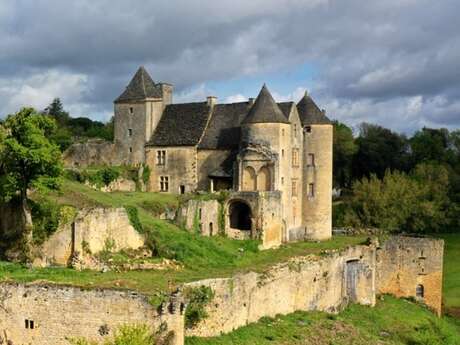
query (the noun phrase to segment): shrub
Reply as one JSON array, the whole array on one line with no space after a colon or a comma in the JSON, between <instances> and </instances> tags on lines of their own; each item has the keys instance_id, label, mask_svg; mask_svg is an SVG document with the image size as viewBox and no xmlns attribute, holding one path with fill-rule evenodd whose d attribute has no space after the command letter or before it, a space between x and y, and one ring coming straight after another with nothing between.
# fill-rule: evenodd
<instances>
[{"instance_id":1,"label":"shrub","mask_svg":"<svg viewBox=\"0 0 460 345\"><path fill-rule=\"evenodd\" d=\"M32 218L33 224L33 239L35 243L40 244L44 242L48 237L56 231L59 225L61 207L56 203L45 199L41 199L37 201L30 201Z\"/></svg>"},{"instance_id":2,"label":"shrub","mask_svg":"<svg viewBox=\"0 0 460 345\"><path fill-rule=\"evenodd\" d=\"M146 325L124 325L119 328L115 333L114 337L99 345L151 345L160 344L160 334L153 334ZM69 339L71 345L98 345L98 342L92 342L82 338L76 339ZM161 343L166 345L168 343L162 342Z\"/></svg>"},{"instance_id":3,"label":"shrub","mask_svg":"<svg viewBox=\"0 0 460 345\"><path fill-rule=\"evenodd\" d=\"M208 315L205 309L206 305L214 298L214 293L210 287L204 286L199 286L201 287L187 288L184 291L184 296L187 301L188 299L188 304L187 308L185 312L185 324L186 328L192 328L202 320L206 318Z\"/></svg>"},{"instance_id":4,"label":"shrub","mask_svg":"<svg viewBox=\"0 0 460 345\"><path fill-rule=\"evenodd\" d=\"M127 213L129 220L132 226L140 233L144 233L144 230L141 222L140 221L137 208L133 206L125 206L125 209Z\"/></svg>"}]
</instances>

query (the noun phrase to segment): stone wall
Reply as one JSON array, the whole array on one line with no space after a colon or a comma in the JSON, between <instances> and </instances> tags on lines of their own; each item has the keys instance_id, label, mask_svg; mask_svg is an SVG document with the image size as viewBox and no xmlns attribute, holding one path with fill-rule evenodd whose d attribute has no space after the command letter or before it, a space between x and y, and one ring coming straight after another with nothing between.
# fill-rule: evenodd
<instances>
[{"instance_id":1,"label":"stone wall","mask_svg":"<svg viewBox=\"0 0 460 345\"><path fill-rule=\"evenodd\" d=\"M118 251L122 249L137 249L144 246L144 238L131 225L125 209L123 208L108 209L102 208L92 208L80 210L73 223L61 225L58 229L43 245L41 251L42 255L34 261L34 265L38 266L61 265L68 265L70 260L74 255L78 255L84 262L85 256L90 256L99 252L106 248L110 242L112 251Z\"/></svg>"},{"instance_id":2,"label":"stone wall","mask_svg":"<svg viewBox=\"0 0 460 345\"><path fill-rule=\"evenodd\" d=\"M194 328L186 331L186 336L217 336L256 321L265 316L273 317L278 314L287 314L299 310L321 310L329 312L336 312L340 310L351 300L355 302L371 306L375 304L374 270L375 266L375 246L355 246L340 253L336 252L321 258L316 256L295 258L286 263L275 266L262 273L250 273L237 275L232 278L212 279L195 282L186 285L192 287L203 286L209 286L215 293L214 299L209 303L206 309L209 316Z\"/></svg>"},{"instance_id":3,"label":"stone wall","mask_svg":"<svg viewBox=\"0 0 460 345\"><path fill-rule=\"evenodd\" d=\"M376 278L377 288L379 293L389 293L399 297L414 297L428 306L440 316L442 309L442 285L444 241L426 238L417 238L401 236L402 237L393 237L384 243L382 247L377 250L377 274ZM423 290L423 296L417 296L417 286Z\"/></svg>"},{"instance_id":4,"label":"stone wall","mask_svg":"<svg viewBox=\"0 0 460 345\"><path fill-rule=\"evenodd\" d=\"M8 203L0 203L0 257L4 255L7 250L11 247L14 242L21 239L25 226L25 219L23 215L22 208L20 201L15 199Z\"/></svg>"},{"instance_id":5,"label":"stone wall","mask_svg":"<svg viewBox=\"0 0 460 345\"><path fill-rule=\"evenodd\" d=\"M74 143L63 154L64 165L69 168L78 167L84 167L96 165L120 165L123 161L118 155L116 146L111 142L100 139L92 139L82 143Z\"/></svg>"},{"instance_id":6,"label":"stone wall","mask_svg":"<svg viewBox=\"0 0 460 345\"><path fill-rule=\"evenodd\" d=\"M170 331L174 332L174 337L172 345L183 345L183 304L179 301L172 298L161 314L148 302L146 297L130 291L102 290L87 290L75 287L57 286L46 284L33 284L29 285L10 283L0 283L0 339L2 344L23 344L46 345L69 345L67 338L83 337L96 341L102 341L113 335L115 330L123 324L147 324L154 330L158 329L163 322L167 327L165 334Z\"/></svg>"},{"instance_id":7,"label":"stone wall","mask_svg":"<svg viewBox=\"0 0 460 345\"><path fill-rule=\"evenodd\" d=\"M216 200L190 200L180 207L177 213L176 222L179 224L184 226L188 231L194 231L195 222L196 222L202 236L213 236L219 234L219 202Z\"/></svg>"}]
</instances>

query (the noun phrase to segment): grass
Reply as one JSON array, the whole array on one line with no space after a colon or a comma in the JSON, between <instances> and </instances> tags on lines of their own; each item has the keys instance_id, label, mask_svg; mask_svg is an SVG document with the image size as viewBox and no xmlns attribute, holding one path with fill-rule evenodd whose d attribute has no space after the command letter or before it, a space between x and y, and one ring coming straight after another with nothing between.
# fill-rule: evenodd
<instances>
[{"instance_id":1,"label":"grass","mask_svg":"<svg viewBox=\"0 0 460 345\"><path fill-rule=\"evenodd\" d=\"M460 324L458 320L446 317L439 319L429 311L421 306L406 300L401 300L385 295L383 300L379 300L375 308L358 305L352 305L338 315L330 315L320 312L297 312L284 316L278 316L274 318L263 318L259 322L240 328L233 332L219 337L209 338L202 338L192 337L186 339L186 345L263 345L267 344L274 345L346 345L389 344L396 345L400 344L421 345L460 345Z\"/></svg>"},{"instance_id":2,"label":"grass","mask_svg":"<svg viewBox=\"0 0 460 345\"><path fill-rule=\"evenodd\" d=\"M455 309L460 318L460 245L460 234L442 234L439 236L445 240L444 265L444 273L443 290L445 307L448 309Z\"/></svg>"},{"instance_id":3,"label":"grass","mask_svg":"<svg viewBox=\"0 0 460 345\"><path fill-rule=\"evenodd\" d=\"M182 283L207 278L227 277L239 272L256 271L260 272L275 264L296 256L321 253L323 250L338 249L361 243L365 240L365 236L350 237L338 236L330 240L319 243L307 242L292 243L282 246L278 249L262 251L258 250L259 241L243 241L231 240L220 236L212 237L205 237L186 231L171 223L154 217L159 208L154 212L144 206L154 204L160 207L177 207L178 203L177 197L169 194L130 192L132 193L103 193L76 182L66 181L60 193L53 192L45 196L61 204L82 207L96 206L115 207L131 206L137 208L140 221L158 256L178 260L183 266L182 270L152 271L109 272L104 273L89 271L78 272L68 268L27 268L22 265L0 262L0 280L11 280L23 282L41 281L40 280L86 287L125 288L137 290L152 297L160 291L167 291Z\"/></svg>"}]
</instances>

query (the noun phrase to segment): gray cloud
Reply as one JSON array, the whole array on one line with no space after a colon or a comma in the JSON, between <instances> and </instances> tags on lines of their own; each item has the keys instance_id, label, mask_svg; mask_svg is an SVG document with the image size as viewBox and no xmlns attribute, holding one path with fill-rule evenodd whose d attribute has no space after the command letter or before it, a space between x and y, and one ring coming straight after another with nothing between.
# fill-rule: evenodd
<instances>
[{"instance_id":1,"label":"gray cloud","mask_svg":"<svg viewBox=\"0 0 460 345\"><path fill-rule=\"evenodd\" d=\"M351 0L242 0L224 1L204 0L148 1L84 0L75 1L45 0L5 0L0 3L0 112L4 114L23 104L46 105L52 97L59 96L78 114L106 117L110 115L113 100L121 91L139 64L147 65L155 80L174 82L180 99L202 96L206 83L250 76L260 76L302 64L310 64L317 69L313 85L293 85L292 89L308 87L332 116L354 124L360 121L376 122L400 130L411 131L424 125L458 127L460 122L460 34L457 23L458 1L402 0L371 1ZM227 95L229 100L236 95Z\"/></svg>"}]
</instances>

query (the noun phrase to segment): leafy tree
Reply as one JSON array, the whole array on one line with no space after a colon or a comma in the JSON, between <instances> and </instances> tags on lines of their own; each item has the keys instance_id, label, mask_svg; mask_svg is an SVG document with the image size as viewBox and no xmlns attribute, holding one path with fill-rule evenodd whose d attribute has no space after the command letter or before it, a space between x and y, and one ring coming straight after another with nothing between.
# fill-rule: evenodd
<instances>
[{"instance_id":1,"label":"leafy tree","mask_svg":"<svg viewBox=\"0 0 460 345\"><path fill-rule=\"evenodd\" d=\"M352 130L344 124L337 121L332 122L334 126L333 147L333 160L334 182L334 186L339 187L351 187L352 169L353 157L357 150L357 146L355 143Z\"/></svg>"},{"instance_id":2,"label":"leafy tree","mask_svg":"<svg viewBox=\"0 0 460 345\"><path fill-rule=\"evenodd\" d=\"M56 128L55 121L48 117L42 116L30 108L24 108L16 114L7 116L0 146L0 159L1 163L0 174L0 199L7 202L17 195L20 197L24 216L24 224L28 227L32 225L27 200L27 191L31 188L57 188L58 178L62 172L61 155L58 147L48 139L54 132Z\"/></svg>"},{"instance_id":3,"label":"leafy tree","mask_svg":"<svg viewBox=\"0 0 460 345\"><path fill-rule=\"evenodd\" d=\"M64 111L63 105L60 99L61 98L55 98L50 105L46 108L45 107L44 113L51 116L55 119L59 126L65 126L70 118L68 112Z\"/></svg>"},{"instance_id":4,"label":"leafy tree","mask_svg":"<svg viewBox=\"0 0 460 345\"><path fill-rule=\"evenodd\" d=\"M387 169L394 170L407 171L409 167L407 163L409 158L408 151L408 143L406 137L383 127L366 123L360 125L360 133L356 141L358 149L353 161L353 173L355 180L364 176L368 177L372 174L376 174L380 179L384 176Z\"/></svg>"}]
</instances>

